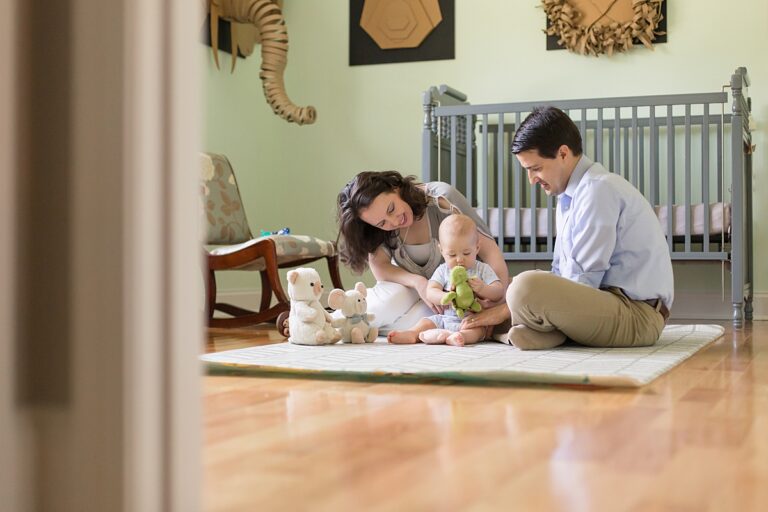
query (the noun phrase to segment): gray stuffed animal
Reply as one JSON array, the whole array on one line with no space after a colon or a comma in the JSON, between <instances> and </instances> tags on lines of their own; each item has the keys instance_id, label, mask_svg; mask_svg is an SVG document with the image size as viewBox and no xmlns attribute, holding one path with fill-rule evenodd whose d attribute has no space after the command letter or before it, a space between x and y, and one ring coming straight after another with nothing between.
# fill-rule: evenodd
<instances>
[{"instance_id":1,"label":"gray stuffed animal","mask_svg":"<svg viewBox=\"0 0 768 512\"><path fill-rule=\"evenodd\" d=\"M335 318L331 324L340 331L343 343L358 343L373 342L378 335L378 329L369 324L374 320L374 315L367 312L367 290L363 282L357 282L353 290L346 291L339 289L332 290L328 299L328 303L331 309L341 310L344 316L343 318Z\"/></svg>"}]
</instances>

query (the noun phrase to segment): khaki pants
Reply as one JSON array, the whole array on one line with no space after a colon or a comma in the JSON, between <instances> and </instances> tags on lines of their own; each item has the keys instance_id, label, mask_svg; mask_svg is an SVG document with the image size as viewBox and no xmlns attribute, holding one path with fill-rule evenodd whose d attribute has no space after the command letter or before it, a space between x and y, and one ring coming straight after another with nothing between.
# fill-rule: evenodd
<instances>
[{"instance_id":1,"label":"khaki pants","mask_svg":"<svg viewBox=\"0 0 768 512\"><path fill-rule=\"evenodd\" d=\"M596 347L632 347L653 345L659 338L665 324L664 318L658 311L644 301L634 301L626 297L619 288L595 289L548 272L533 270L515 276L507 291L506 300L512 316L512 324L526 326L526 348L546 348L558 344L551 341L558 331L579 344Z\"/></svg>"}]
</instances>

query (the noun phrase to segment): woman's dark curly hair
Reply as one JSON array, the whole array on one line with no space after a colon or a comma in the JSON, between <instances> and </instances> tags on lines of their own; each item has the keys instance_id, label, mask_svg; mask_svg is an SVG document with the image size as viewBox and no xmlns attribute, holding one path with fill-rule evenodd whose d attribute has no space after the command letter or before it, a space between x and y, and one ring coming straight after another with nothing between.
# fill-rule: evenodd
<instances>
[{"instance_id":1,"label":"woman's dark curly hair","mask_svg":"<svg viewBox=\"0 0 768 512\"><path fill-rule=\"evenodd\" d=\"M425 194L417 188L414 176L402 176L398 171L363 171L351 180L339 193L337 201L337 218L339 229L337 240L341 261L355 272L362 273L367 267L369 254L373 253L380 245L385 244L391 249L395 248L399 230L387 231L368 224L360 218L360 211L368 208L379 195L397 190L401 199L412 208L414 221L423 217L427 206L427 199Z\"/></svg>"}]
</instances>

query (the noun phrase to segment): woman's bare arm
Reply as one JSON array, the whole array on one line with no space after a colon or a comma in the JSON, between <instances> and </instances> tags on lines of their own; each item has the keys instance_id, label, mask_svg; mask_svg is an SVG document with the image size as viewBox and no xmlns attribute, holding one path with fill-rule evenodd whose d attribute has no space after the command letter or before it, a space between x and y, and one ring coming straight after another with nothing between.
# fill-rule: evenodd
<instances>
[{"instance_id":1,"label":"woman's bare arm","mask_svg":"<svg viewBox=\"0 0 768 512\"><path fill-rule=\"evenodd\" d=\"M483 283L480 279L475 277L470 280L470 285L478 298L487 300L496 303L502 300L506 291L506 287L499 280L489 284Z\"/></svg>"},{"instance_id":2,"label":"woman's bare arm","mask_svg":"<svg viewBox=\"0 0 768 512\"><path fill-rule=\"evenodd\" d=\"M422 300L436 313L443 312L439 305L430 300L427 293L428 279L420 275L411 273L391 263L391 257L384 248L380 247L373 253L369 254L369 266L375 278L379 281L386 281L398 283L402 285L416 290Z\"/></svg>"},{"instance_id":3,"label":"woman's bare arm","mask_svg":"<svg viewBox=\"0 0 768 512\"><path fill-rule=\"evenodd\" d=\"M481 260L492 268L501 282L502 289L505 291L509 283L509 273L508 268L501 251L495 240L479 233L479 242L480 248L478 255Z\"/></svg>"}]
</instances>

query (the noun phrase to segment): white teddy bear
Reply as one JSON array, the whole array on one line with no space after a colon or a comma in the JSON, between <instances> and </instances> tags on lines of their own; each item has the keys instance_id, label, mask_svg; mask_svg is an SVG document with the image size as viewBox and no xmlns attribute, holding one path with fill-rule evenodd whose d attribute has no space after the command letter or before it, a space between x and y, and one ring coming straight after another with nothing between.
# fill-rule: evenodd
<instances>
[{"instance_id":1,"label":"white teddy bear","mask_svg":"<svg viewBox=\"0 0 768 512\"><path fill-rule=\"evenodd\" d=\"M319 302L323 287L318 272L311 268L298 268L287 273L288 281L288 294L291 302L289 318L290 343L306 345L316 345L331 344L337 342L341 336L331 325L332 318Z\"/></svg>"},{"instance_id":2,"label":"white teddy bear","mask_svg":"<svg viewBox=\"0 0 768 512\"><path fill-rule=\"evenodd\" d=\"M359 343L372 342L378 337L378 329L369 324L374 320L374 315L367 313L366 288L363 282L357 282L354 289L346 292L340 289L333 289L328 298L328 303L331 309L342 311L344 317L333 319L333 326L340 329L343 343Z\"/></svg>"}]
</instances>

